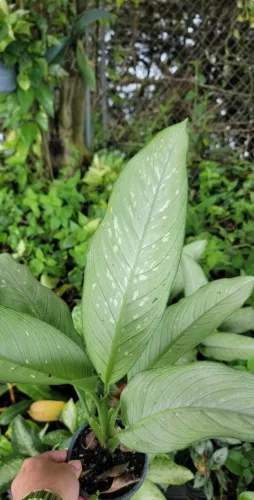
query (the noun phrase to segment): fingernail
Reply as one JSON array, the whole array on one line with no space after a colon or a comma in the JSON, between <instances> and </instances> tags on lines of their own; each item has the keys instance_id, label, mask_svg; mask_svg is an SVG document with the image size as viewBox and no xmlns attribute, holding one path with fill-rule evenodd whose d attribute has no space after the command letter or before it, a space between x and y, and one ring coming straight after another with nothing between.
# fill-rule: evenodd
<instances>
[{"instance_id":1,"label":"fingernail","mask_svg":"<svg viewBox=\"0 0 254 500\"><path fill-rule=\"evenodd\" d=\"M80 472L82 468L81 462L78 460L73 460L69 462L68 463L68 464L73 466L78 472Z\"/></svg>"}]
</instances>

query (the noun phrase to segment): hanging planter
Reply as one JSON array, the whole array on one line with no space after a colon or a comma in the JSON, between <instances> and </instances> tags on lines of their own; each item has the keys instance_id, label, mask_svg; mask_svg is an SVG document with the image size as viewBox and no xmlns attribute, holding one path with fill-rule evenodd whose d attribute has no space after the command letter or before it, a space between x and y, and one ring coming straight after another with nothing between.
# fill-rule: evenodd
<instances>
[{"instance_id":1,"label":"hanging planter","mask_svg":"<svg viewBox=\"0 0 254 500\"><path fill-rule=\"evenodd\" d=\"M17 86L16 71L15 67L8 68L2 60L0 60L0 93L7 93L12 92L15 90Z\"/></svg>"}]
</instances>

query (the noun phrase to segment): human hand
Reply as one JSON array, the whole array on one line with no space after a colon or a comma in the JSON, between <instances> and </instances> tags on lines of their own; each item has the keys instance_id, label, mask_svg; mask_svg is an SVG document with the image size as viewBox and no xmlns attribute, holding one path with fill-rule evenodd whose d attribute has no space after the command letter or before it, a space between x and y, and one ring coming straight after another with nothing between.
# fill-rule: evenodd
<instances>
[{"instance_id":1,"label":"human hand","mask_svg":"<svg viewBox=\"0 0 254 500\"><path fill-rule=\"evenodd\" d=\"M79 495L79 483L78 479L81 473L82 469L81 463L77 460L66 463L67 451L49 451L38 456L32 457L25 460L19 473L13 482L11 488L13 500L21 500L32 492L38 490L48 490L58 495L64 500L84 500Z\"/></svg>"}]
</instances>

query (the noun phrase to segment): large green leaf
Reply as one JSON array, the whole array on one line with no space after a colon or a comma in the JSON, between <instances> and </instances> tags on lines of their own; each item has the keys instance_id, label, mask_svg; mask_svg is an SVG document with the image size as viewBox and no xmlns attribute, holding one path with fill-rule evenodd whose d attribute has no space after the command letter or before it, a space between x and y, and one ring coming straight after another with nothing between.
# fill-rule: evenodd
<instances>
[{"instance_id":1,"label":"large green leaf","mask_svg":"<svg viewBox=\"0 0 254 500\"><path fill-rule=\"evenodd\" d=\"M34 456L39 454L44 451L44 447L35 429L24 419L19 415L12 421L11 427L11 439L14 451L18 454L26 456Z\"/></svg>"},{"instance_id":2,"label":"large green leaf","mask_svg":"<svg viewBox=\"0 0 254 500\"><path fill-rule=\"evenodd\" d=\"M80 337L75 330L70 311L66 303L49 289L39 283L35 278L27 267L18 263L14 258L7 254L2 254L0 257L0 305L28 314L49 324L66 334L81 346Z\"/></svg>"},{"instance_id":3,"label":"large green leaf","mask_svg":"<svg viewBox=\"0 0 254 500\"><path fill-rule=\"evenodd\" d=\"M242 493L241 493L238 498L238 500L254 500L254 492L252 491L247 491Z\"/></svg>"},{"instance_id":4,"label":"large green leaf","mask_svg":"<svg viewBox=\"0 0 254 500\"><path fill-rule=\"evenodd\" d=\"M12 445L11 443L5 436L1 435L0 438L0 460L4 457L12 454Z\"/></svg>"},{"instance_id":5,"label":"large green leaf","mask_svg":"<svg viewBox=\"0 0 254 500\"><path fill-rule=\"evenodd\" d=\"M182 259L182 269L184 284L184 293L185 297L191 295L197 291L201 287L207 284L208 281L200 265L188 255L183 254Z\"/></svg>"},{"instance_id":6,"label":"large green leaf","mask_svg":"<svg viewBox=\"0 0 254 500\"><path fill-rule=\"evenodd\" d=\"M183 251L184 254L186 254L194 260L197 261L201 258L202 254L203 254L208 242L206 239L202 239L204 240L197 240L184 246Z\"/></svg>"},{"instance_id":7,"label":"large green leaf","mask_svg":"<svg viewBox=\"0 0 254 500\"><path fill-rule=\"evenodd\" d=\"M188 139L185 121L165 130L128 163L118 180L113 191L105 219L95 234L87 257L83 301L83 320L84 334L88 350L94 365L104 382L108 384L121 379L129 370L140 355L162 315L178 266L183 242L187 195L186 158Z\"/></svg>"},{"instance_id":8,"label":"large green leaf","mask_svg":"<svg viewBox=\"0 0 254 500\"><path fill-rule=\"evenodd\" d=\"M0 384L0 397L7 392L8 392L9 388L8 390L8 385L6 384Z\"/></svg>"},{"instance_id":9,"label":"large green leaf","mask_svg":"<svg viewBox=\"0 0 254 500\"><path fill-rule=\"evenodd\" d=\"M200 343L220 325L224 319L228 317L236 307L241 306L252 292L254 279L250 277L237 277L237 278L217 280L200 288L193 294L166 309L160 324L147 345L142 355L139 360L133 368L130 375L132 376L144 369L166 365L173 363L190 350L194 348Z\"/></svg>"},{"instance_id":10,"label":"large green leaf","mask_svg":"<svg viewBox=\"0 0 254 500\"><path fill-rule=\"evenodd\" d=\"M42 83L36 90L36 98L37 100L41 105L49 116L52 117L54 116L54 93L46 83Z\"/></svg>"},{"instance_id":11,"label":"large green leaf","mask_svg":"<svg viewBox=\"0 0 254 500\"><path fill-rule=\"evenodd\" d=\"M154 483L147 479L144 482L140 489L132 496L132 500L165 500L166 498L160 490Z\"/></svg>"},{"instance_id":12,"label":"large green leaf","mask_svg":"<svg viewBox=\"0 0 254 500\"><path fill-rule=\"evenodd\" d=\"M243 333L249 330L254 330L254 309L251 307L244 307L236 311L229 317L227 319L221 326L221 330L228 332L239 333Z\"/></svg>"},{"instance_id":13,"label":"large green leaf","mask_svg":"<svg viewBox=\"0 0 254 500\"><path fill-rule=\"evenodd\" d=\"M29 149L39 134L39 129L37 124L33 122L24 122L20 129L21 138L25 146Z\"/></svg>"},{"instance_id":14,"label":"large green leaf","mask_svg":"<svg viewBox=\"0 0 254 500\"><path fill-rule=\"evenodd\" d=\"M48 385L42 386L44 385L37 385L39 386L28 384L17 384L16 386L19 391L24 393L25 394L34 401L48 400L52 399L55 400L59 400L63 401L64 397L62 393L56 391L52 391L50 387Z\"/></svg>"},{"instance_id":15,"label":"large green leaf","mask_svg":"<svg viewBox=\"0 0 254 500\"><path fill-rule=\"evenodd\" d=\"M64 37L59 40L59 44L57 45L51 46L47 51L45 55L46 59L47 60L49 64L61 64L63 61L69 49L71 41L70 37Z\"/></svg>"},{"instance_id":16,"label":"large green leaf","mask_svg":"<svg viewBox=\"0 0 254 500\"><path fill-rule=\"evenodd\" d=\"M250 358L254 358L254 339L250 337L240 335L232 333L221 332L219 333L215 333L206 338L202 343L200 350L204 356L218 360L228 361L237 360L235 359L247 360Z\"/></svg>"},{"instance_id":17,"label":"large green leaf","mask_svg":"<svg viewBox=\"0 0 254 500\"><path fill-rule=\"evenodd\" d=\"M188 365L193 362L196 362L197 360L197 349L194 349L187 352L174 363L174 365Z\"/></svg>"},{"instance_id":18,"label":"large green leaf","mask_svg":"<svg viewBox=\"0 0 254 500\"><path fill-rule=\"evenodd\" d=\"M62 429L58 429L54 431L52 431L50 432L43 437L43 442L52 448L59 445L62 441L70 438L71 436L70 432L66 430Z\"/></svg>"},{"instance_id":19,"label":"large green leaf","mask_svg":"<svg viewBox=\"0 0 254 500\"><path fill-rule=\"evenodd\" d=\"M90 9L83 13L79 18L74 26L74 30L75 34L81 34L85 32L86 27L93 23L97 21L104 20L110 20L111 18L111 14L103 9Z\"/></svg>"},{"instance_id":20,"label":"large green leaf","mask_svg":"<svg viewBox=\"0 0 254 500\"><path fill-rule=\"evenodd\" d=\"M66 426L70 431L73 435L77 429L77 409L72 398L66 404L64 408L61 413L61 420Z\"/></svg>"},{"instance_id":21,"label":"large green leaf","mask_svg":"<svg viewBox=\"0 0 254 500\"><path fill-rule=\"evenodd\" d=\"M182 258L181 258L177 272L174 282L172 286L169 299L170 299L170 301L176 297L178 295L184 290L184 281L182 263Z\"/></svg>"},{"instance_id":22,"label":"large green leaf","mask_svg":"<svg viewBox=\"0 0 254 500\"><path fill-rule=\"evenodd\" d=\"M148 479L159 484L180 485L185 483L193 479L193 474L190 470L183 466L176 464L172 459L164 457L157 457L150 463L148 471L147 478Z\"/></svg>"},{"instance_id":23,"label":"large green leaf","mask_svg":"<svg viewBox=\"0 0 254 500\"><path fill-rule=\"evenodd\" d=\"M91 91L95 91L96 89L96 78L94 70L92 66L92 64L89 60L84 50L82 41L80 40L77 44L77 53L76 51L77 61L78 67L81 73L84 83Z\"/></svg>"},{"instance_id":24,"label":"large green leaf","mask_svg":"<svg viewBox=\"0 0 254 500\"><path fill-rule=\"evenodd\" d=\"M0 380L4 381L13 382L39 384L53 384L73 382L77 385L90 374L90 367L89 362L85 353L80 347L60 331L45 323L28 315L0 306L0 342L1 346L0 363Z\"/></svg>"},{"instance_id":25,"label":"large green leaf","mask_svg":"<svg viewBox=\"0 0 254 500\"><path fill-rule=\"evenodd\" d=\"M27 113L30 109L34 101L35 97L35 92L33 88L31 88L26 91L23 90L19 88L17 91L17 97L19 102L21 113Z\"/></svg>"},{"instance_id":26,"label":"large green leaf","mask_svg":"<svg viewBox=\"0 0 254 500\"><path fill-rule=\"evenodd\" d=\"M24 460L24 457L16 456L8 456L0 460L0 494L5 493L8 489L13 480L20 470Z\"/></svg>"},{"instance_id":27,"label":"large green leaf","mask_svg":"<svg viewBox=\"0 0 254 500\"><path fill-rule=\"evenodd\" d=\"M32 401L30 400L24 400L12 405L8 407L1 413L0 418L0 425L9 425L12 420L18 415L24 414L29 408L31 405Z\"/></svg>"},{"instance_id":28,"label":"large green leaf","mask_svg":"<svg viewBox=\"0 0 254 500\"><path fill-rule=\"evenodd\" d=\"M205 249L207 244L207 240L198 240L188 244L183 247L183 252L182 256L176 276L175 280L173 284L170 296L171 299L178 295L178 294L184 290L184 285L188 278L188 274L186 280L186 272L184 278L183 269L183 260L184 256L188 256L192 259L191 264L193 260L198 261L202 255ZM185 294L186 296L190 294L186 289ZM193 271L195 273L195 265ZM204 282L201 284L205 284ZM185 266L186 268L186 261Z\"/></svg>"},{"instance_id":29,"label":"large green leaf","mask_svg":"<svg viewBox=\"0 0 254 500\"><path fill-rule=\"evenodd\" d=\"M193 364L189 366L167 367L143 372L136 376L127 386L121 395L121 414L126 427L118 433L119 441L130 449L151 453L167 452L184 448L199 440L218 437L234 437L243 441L254 442L254 378L250 373L240 372L216 363L203 362Z\"/></svg>"}]
</instances>

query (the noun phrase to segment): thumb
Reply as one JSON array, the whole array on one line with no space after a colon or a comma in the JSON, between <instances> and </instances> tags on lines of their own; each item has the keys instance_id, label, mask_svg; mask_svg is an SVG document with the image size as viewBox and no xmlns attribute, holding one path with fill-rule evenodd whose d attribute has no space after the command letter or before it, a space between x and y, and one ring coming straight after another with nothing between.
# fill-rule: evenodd
<instances>
[{"instance_id":1,"label":"thumb","mask_svg":"<svg viewBox=\"0 0 254 500\"><path fill-rule=\"evenodd\" d=\"M78 479L82 471L82 465L80 461L78 460L73 460L67 463L69 464L67 465L71 466L73 472Z\"/></svg>"}]
</instances>

